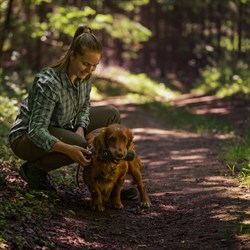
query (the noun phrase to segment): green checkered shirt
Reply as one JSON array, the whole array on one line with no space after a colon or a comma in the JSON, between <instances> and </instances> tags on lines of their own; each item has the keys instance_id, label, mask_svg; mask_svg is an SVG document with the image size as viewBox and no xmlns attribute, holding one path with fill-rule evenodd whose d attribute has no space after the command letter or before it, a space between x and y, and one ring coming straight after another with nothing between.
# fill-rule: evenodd
<instances>
[{"instance_id":1,"label":"green checkered shirt","mask_svg":"<svg viewBox=\"0 0 250 250\"><path fill-rule=\"evenodd\" d=\"M49 126L63 128L67 128L70 122L73 120L76 127L80 127L87 128L89 122L90 100L90 94L92 85L91 80L84 80L86 81L77 80L77 84L76 87L73 86L66 72L56 72L52 69L48 68L36 75L28 96L21 104L15 121L10 130L9 140L11 144L19 137L27 133L30 139L38 146L47 151L52 151L53 144L59 140L50 134L48 130Z\"/></svg>"}]
</instances>

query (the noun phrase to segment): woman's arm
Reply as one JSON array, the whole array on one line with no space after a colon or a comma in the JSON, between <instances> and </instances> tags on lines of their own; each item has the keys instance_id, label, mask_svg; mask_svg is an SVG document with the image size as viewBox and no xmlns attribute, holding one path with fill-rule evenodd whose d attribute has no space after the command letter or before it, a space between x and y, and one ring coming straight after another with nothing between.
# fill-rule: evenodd
<instances>
[{"instance_id":1,"label":"woman's arm","mask_svg":"<svg viewBox=\"0 0 250 250\"><path fill-rule=\"evenodd\" d=\"M58 152L68 155L72 160L78 163L82 166L86 166L90 164L91 160L92 159L86 159L89 158L85 156L92 154L91 153L89 150L75 145L70 145L65 143L61 141L57 141L52 147L52 150Z\"/></svg>"}]
</instances>

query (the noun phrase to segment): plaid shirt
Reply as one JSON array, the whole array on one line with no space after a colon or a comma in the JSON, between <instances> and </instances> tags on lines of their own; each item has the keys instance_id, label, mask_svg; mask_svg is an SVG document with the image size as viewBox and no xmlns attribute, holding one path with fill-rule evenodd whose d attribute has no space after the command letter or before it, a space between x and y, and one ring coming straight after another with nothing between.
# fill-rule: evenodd
<instances>
[{"instance_id":1,"label":"plaid shirt","mask_svg":"<svg viewBox=\"0 0 250 250\"><path fill-rule=\"evenodd\" d=\"M90 100L90 94L92 85L91 80L84 80L86 81L77 80L76 88L73 86L66 72L56 72L52 69L48 68L37 74L30 90L27 98L23 100L20 107L15 121L10 130L9 141L11 145L16 139L25 134L28 133L29 138L38 146L47 151L52 151L52 147L55 142L60 140L50 134L48 130L50 126L54 127L65 128L69 127L70 122L71 124L73 120L75 127L80 127L87 128L89 122Z\"/></svg>"}]
</instances>

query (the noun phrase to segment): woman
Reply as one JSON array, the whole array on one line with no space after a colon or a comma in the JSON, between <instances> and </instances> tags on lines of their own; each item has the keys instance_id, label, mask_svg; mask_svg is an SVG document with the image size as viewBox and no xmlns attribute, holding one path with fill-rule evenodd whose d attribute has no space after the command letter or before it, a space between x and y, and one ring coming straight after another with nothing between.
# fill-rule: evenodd
<instances>
[{"instance_id":1,"label":"woman","mask_svg":"<svg viewBox=\"0 0 250 250\"><path fill-rule=\"evenodd\" d=\"M53 66L45 69L36 75L32 86L27 97L21 104L18 114L14 123L11 128L9 138L10 145L13 151L17 156L26 161L20 168L20 175L28 184L30 188L41 190L55 190L48 180L48 172L66 165L76 162L84 167L90 163L87 155L91 153L86 149L86 141L84 137L91 130L114 123L120 123L120 115L118 110L112 106L108 106L90 107L90 97L92 73L96 68L100 61L102 50L101 44L90 28L85 26L77 28L72 42L65 56Z\"/></svg>"}]
</instances>

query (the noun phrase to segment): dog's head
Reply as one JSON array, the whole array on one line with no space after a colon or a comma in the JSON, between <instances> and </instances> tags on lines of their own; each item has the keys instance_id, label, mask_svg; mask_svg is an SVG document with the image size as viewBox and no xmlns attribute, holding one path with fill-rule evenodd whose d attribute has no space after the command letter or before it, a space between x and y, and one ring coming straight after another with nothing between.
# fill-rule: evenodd
<instances>
[{"instance_id":1,"label":"dog's head","mask_svg":"<svg viewBox=\"0 0 250 250\"><path fill-rule=\"evenodd\" d=\"M119 124L113 124L101 129L100 133L94 138L93 145L94 150L97 157L101 155L103 151L103 149L108 149L112 155L113 159L118 162L126 157L127 153L128 150L132 150L134 149L133 140L133 135L131 131L131 130L124 126Z\"/></svg>"}]
</instances>

